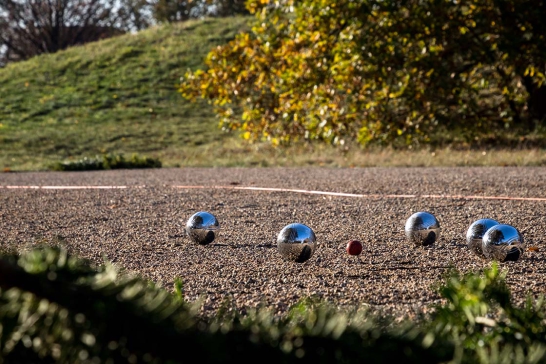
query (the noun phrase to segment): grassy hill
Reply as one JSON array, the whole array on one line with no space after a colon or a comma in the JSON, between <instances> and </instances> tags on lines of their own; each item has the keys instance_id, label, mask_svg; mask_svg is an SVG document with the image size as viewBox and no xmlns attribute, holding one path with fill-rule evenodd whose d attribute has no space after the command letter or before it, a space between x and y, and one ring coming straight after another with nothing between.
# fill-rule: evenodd
<instances>
[{"instance_id":1,"label":"grassy hill","mask_svg":"<svg viewBox=\"0 0 546 364\"><path fill-rule=\"evenodd\" d=\"M166 166L183 165L185 159L194 159L194 147L231 143L219 129L211 108L205 103L189 103L177 91L177 83L186 70L202 67L204 58L210 49L233 38L245 25L248 18L238 18L204 20L164 26L72 48L55 54L39 56L27 61L11 64L0 71L0 167L15 170L43 169L51 162L92 156L98 153L139 153L160 158ZM198 158L203 163L210 163L204 158Z\"/></svg>"},{"instance_id":2,"label":"grassy hill","mask_svg":"<svg viewBox=\"0 0 546 364\"><path fill-rule=\"evenodd\" d=\"M205 102L190 103L177 92L177 84L187 69L202 68L204 58L212 47L227 42L243 29L247 29L250 18L236 17L220 19L209 19L162 26L68 49L51 55L44 55L0 69L0 171L45 170L54 163L64 161L75 161L101 154L136 154L159 159L164 167L199 166L269 166L273 165L362 166L508 165L546 165L546 152L539 149L531 150L481 151L427 150L396 152L390 149L364 150L357 148L334 149L330 147L301 145L286 149L276 149L264 144L247 145L235 135L223 133L219 128L211 107Z\"/></svg>"}]
</instances>

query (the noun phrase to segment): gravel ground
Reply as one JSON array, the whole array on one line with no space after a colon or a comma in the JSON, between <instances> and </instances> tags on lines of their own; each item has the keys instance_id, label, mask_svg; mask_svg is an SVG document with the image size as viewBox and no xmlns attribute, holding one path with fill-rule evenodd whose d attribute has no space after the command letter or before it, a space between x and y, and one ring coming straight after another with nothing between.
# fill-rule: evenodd
<instances>
[{"instance_id":1,"label":"gravel ground","mask_svg":"<svg viewBox=\"0 0 546 364\"><path fill-rule=\"evenodd\" d=\"M371 195L429 195L500 196L546 198L546 168L495 167L491 168L365 168L361 169L279 168L196 168L84 172L0 173L0 220L0 244L23 250L40 243L64 239L72 252L100 264L106 259L171 289L176 278L181 278L186 299L193 301L204 295L203 313L214 313L226 297L232 297L238 308L255 307L263 303L281 313L304 296L315 295L342 306L361 304L383 313L401 317L410 317L429 310L439 299L433 288L450 266L462 272L477 271L492 264L470 253L465 240L466 229L474 220L487 217L517 227L524 236L527 247L539 248L526 251L520 261L501 263L508 272L507 281L517 303L521 303L529 292L536 296L546 293L545 250L542 246L546 223L543 201L448 197L336 196L293 192L233 189L243 187L284 188ZM282 227L293 222L305 223L315 231L319 245L313 256L304 263L284 261L277 250L276 239ZM429 211L437 217L442 229L439 239L430 248L415 247L407 242L404 232L405 220L416 211ZM222 229L220 237L209 245L201 246L189 241L183 230L187 219L197 211L209 211L218 218ZM4 187L30 185L124 185L128 188L112 189L13 189ZM360 239L365 247L359 257L347 255L345 247L349 239ZM207 188L181 188L176 186L203 186Z\"/></svg>"}]
</instances>

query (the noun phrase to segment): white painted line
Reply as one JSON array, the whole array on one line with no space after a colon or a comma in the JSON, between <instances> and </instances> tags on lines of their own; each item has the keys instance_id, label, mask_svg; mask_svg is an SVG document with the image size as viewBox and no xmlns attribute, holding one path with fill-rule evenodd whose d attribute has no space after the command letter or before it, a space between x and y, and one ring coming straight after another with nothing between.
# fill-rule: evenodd
<instances>
[{"instance_id":1,"label":"white painted line","mask_svg":"<svg viewBox=\"0 0 546 364\"><path fill-rule=\"evenodd\" d=\"M332 196L343 197L368 198L376 199L387 198L413 198L436 199L454 199L477 200L503 200L526 201L546 201L546 198L534 197L489 196L469 195L444 195L426 194L422 195L416 194L360 194L322 191L299 189L275 188L244 186L221 186L215 185L211 186L193 185L186 186L182 185L174 185L173 188L182 189L220 189L243 190L277 192L283 192ZM41 185L27 186L7 185L5 186L0 186L0 189L36 189L61 190L107 189L145 188L147 185L141 185L129 186L125 185L117 186L110 185L98 186L89 185L81 186L70 185L64 186L55 186Z\"/></svg>"},{"instance_id":2,"label":"white painted line","mask_svg":"<svg viewBox=\"0 0 546 364\"><path fill-rule=\"evenodd\" d=\"M0 188L13 189L39 189L60 190L65 190L88 189L125 189L129 186L19 186L9 185L7 186L0 186ZM137 185L133 187L138 187Z\"/></svg>"}]
</instances>

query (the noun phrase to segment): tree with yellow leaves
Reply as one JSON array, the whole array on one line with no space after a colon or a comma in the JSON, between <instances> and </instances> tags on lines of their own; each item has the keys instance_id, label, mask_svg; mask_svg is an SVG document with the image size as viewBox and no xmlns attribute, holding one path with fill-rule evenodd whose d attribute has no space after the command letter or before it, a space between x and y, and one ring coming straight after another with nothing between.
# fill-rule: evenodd
<instances>
[{"instance_id":1,"label":"tree with yellow leaves","mask_svg":"<svg viewBox=\"0 0 546 364\"><path fill-rule=\"evenodd\" d=\"M395 145L409 145L441 140L442 135L460 135L467 143L508 129L515 133L528 133L546 122L546 13L544 1L486 0L281 0L277 1L249 0L246 7L255 15L253 27L229 43L211 50L206 60L207 69L187 73L180 87L183 96L190 99L200 97L210 100L221 119L221 127L240 131L245 138L280 144L303 139L338 144L355 140L364 145L375 143Z\"/></svg>"}]
</instances>

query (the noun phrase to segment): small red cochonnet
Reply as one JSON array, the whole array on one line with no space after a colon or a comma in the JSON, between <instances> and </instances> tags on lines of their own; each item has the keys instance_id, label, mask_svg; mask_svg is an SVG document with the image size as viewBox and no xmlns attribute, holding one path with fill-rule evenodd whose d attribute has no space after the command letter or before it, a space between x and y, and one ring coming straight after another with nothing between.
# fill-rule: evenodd
<instances>
[{"instance_id":1,"label":"small red cochonnet","mask_svg":"<svg viewBox=\"0 0 546 364\"><path fill-rule=\"evenodd\" d=\"M347 253L350 255L359 255L362 251L363 247L361 242L358 240L350 240L347 245L346 248Z\"/></svg>"}]
</instances>

